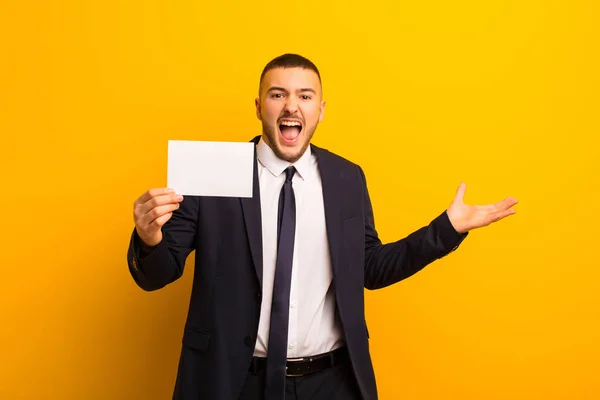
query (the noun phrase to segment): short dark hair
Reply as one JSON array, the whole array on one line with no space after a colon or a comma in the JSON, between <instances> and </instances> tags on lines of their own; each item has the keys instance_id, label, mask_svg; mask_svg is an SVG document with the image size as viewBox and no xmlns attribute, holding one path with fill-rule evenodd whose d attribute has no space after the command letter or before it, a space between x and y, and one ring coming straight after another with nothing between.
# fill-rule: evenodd
<instances>
[{"instance_id":1,"label":"short dark hair","mask_svg":"<svg viewBox=\"0 0 600 400\"><path fill-rule=\"evenodd\" d=\"M270 70L277 68L297 68L297 67L314 71L317 75L319 79L319 82L321 82L321 77L318 69L314 63L308 59L298 54L286 53L275 58L268 63L264 68L261 74L259 84L259 88L266 73Z\"/></svg>"}]
</instances>

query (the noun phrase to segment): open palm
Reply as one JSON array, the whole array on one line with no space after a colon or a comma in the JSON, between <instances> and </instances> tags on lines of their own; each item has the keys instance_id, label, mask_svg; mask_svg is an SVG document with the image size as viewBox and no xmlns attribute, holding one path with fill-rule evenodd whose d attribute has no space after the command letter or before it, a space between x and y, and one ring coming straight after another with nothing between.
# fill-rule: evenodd
<instances>
[{"instance_id":1,"label":"open palm","mask_svg":"<svg viewBox=\"0 0 600 400\"><path fill-rule=\"evenodd\" d=\"M455 197L447 212L449 218L456 231L460 233L465 233L471 230L489 225L515 213L516 212L512 207L519 202L512 196L493 204L483 205L468 205L464 203L464 196L467 184L461 183L458 189Z\"/></svg>"}]
</instances>

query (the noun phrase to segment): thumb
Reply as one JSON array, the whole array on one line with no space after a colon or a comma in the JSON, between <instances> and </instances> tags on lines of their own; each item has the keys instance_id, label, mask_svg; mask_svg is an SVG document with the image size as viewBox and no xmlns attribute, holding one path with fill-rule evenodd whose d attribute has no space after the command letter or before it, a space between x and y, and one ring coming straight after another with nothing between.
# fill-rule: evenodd
<instances>
[{"instance_id":1,"label":"thumb","mask_svg":"<svg viewBox=\"0 0 600 400\"><path fill-rule=\"evenodd\" d=\"M466 189L466 184L463 182L461 182L457 190L456 195L453 202L456 203L464 203L464 196Z\"/></svg>"}]
</instances>

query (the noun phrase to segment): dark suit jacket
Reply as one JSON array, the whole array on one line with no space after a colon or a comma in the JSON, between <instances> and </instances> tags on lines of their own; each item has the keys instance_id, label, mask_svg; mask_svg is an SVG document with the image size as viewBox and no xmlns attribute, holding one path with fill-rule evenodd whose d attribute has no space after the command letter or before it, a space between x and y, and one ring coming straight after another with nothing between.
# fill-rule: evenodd
<instances>
[{"instance_id":1,"label":"dark suit jacket","mask_svg":"<svg viewBox=\"0 0 600 400\"><path fill-rule=\"evenodd\" d=\"M163 241L148 254L140 254L139 239L134 230L128 252L129 269L136 283L143 289L149 291L161 288L182 276L186 258L191 251L196 250L193 286L187 319L183 333L182 348L173 398L185 400L233 400L239 397L252 359L258 328L261 303L262 265L262 239L260 197L255 157L253 198L200 197L187 196L163 228ZM312 145L322 179L325 214L337 307L353 369L364 400L377 399L376 383L370 356L368 333L364 313L364 288L375 289L390 285L410 276L428 264L454 250L465 237L454 230L445 211L429 224L395 243L382 244L375 229L372 209L363 172L360 167L328 151Z\"/></svg>"}]
</instances>

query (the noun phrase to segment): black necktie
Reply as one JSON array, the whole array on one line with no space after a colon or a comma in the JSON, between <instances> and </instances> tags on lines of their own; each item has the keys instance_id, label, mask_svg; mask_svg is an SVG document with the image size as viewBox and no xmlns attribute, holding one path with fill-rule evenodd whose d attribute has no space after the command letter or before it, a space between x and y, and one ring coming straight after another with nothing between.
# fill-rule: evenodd
<instances>
[{"instance_id":1,"label":"black necktie","mask_svg":"<svg viewBox=\"0 0 600 400\"><path fill-rule=\"evenodd\" d=\"M283 400L285 396L285 386L287 350L290 292L296 219L295 199L292 184L292 179L296 171L293 166L286 169L286 180L280 192L278 218L278 240L276 266L273 290L267 360L265 396L265 400Z\"/></svg>"}]
</instances>

